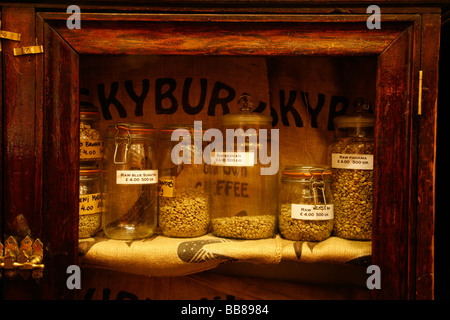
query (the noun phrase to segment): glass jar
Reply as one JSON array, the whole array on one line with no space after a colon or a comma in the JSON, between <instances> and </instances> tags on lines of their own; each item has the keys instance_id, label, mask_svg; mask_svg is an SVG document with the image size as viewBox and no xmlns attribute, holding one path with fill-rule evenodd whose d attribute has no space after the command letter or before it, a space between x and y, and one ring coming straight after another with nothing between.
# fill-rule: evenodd
<instances>
[{"instance_id":1,"label":"glass jar","mask_svg":"<svg viewBox=\"0 0 450 320\"><path fill-rule=\"evenodd\" d=\"M342 116L334 118L335 130L335 139L330 146L331 164L333 171L332 187L335 200L335 214L334 235L347 239L362 240L370 240L372 234L373 188L374 144L374 125L375 121L373 115L363 112L359 112L354 115L348 116Z\"/></svg>"},{"instance_id":2,"label":"glass jar","mask_svg":"<svg viewBox=\"0 0 450 320\"><path fill-rule=\"evenodd\" d=\"M165 125L160 132L160 148L161 146L159 165L159 205L158 224L163 235L173 237L195 237L203 235L209 231L210 221L210 188L208 170L203 169L205 165L202 159L203 149L202 130L194 132L194 125ZM198 138L199 143L195 143L194 137Z\"/></svg>"},{"instance_id":3,"label":"glass jar","mask_svg":"<svg viewBox=\"0 0 450 320\"><path fill-rule=\"evenodd\" d=\"M132 123L111 124L106 130L104 159L103 163L105 196L105 206L103 224L103 229L108 238L128 240L145 238L151 236L155 231L157 219L158 175L155 147L155 140L156 134L152 124Z\"/></svg>"},{"instance_id":4,"label":"glass jar","mask_svg":"<svg viewBox=\"0 0 450 320\"><path fill-rule=\"evenodd\" d=\"M102 160L103 154L103 141L101 132L98 128L98 124L100 119L100 114L95 107L85 106L80 106L80 160L81 164L90 164L88 163Z\"/></svg>"},{"instance_id":5,"label":"glass jar","mask_svg":"<svg viewBox=\"0 0 450 320\"><path fill-rule=\"evenodd\" d=\"M334 208L334 201L330 185L331 171L329 167L321 166L291 166L285 168L282 173L279 200L279 214L278 218L279 230L282 237L289 240L302 241L322 241L330 237L333 230Z\"/></svg>"},{"instance_id":6,"label":"glass jar","mask_svg":"<svg viewBox=\"0 0 450 320\"><path fill-rule=\"evenodd\" d=\"M239 98L240 112L224 115L222 119L225 147L220 150L215 149L211 154L211 202L212 232L215 236L240 239L260 239L275 236L277 229L277 208L278 204L277 197L278 148L272 153L272 132L268 133L272 120L270 116L252 112L251 99L247 94Z\"/></svg>"},{"instance_id":7,"label":"glass jar","mask_svg":"<svg viewBox=\"0 0 450 320\"><path fill-rule=\"evenodd\" d=\"M102 194L100 178L100 172L97 166L86 166L80 167L79 190L79 238L85 238L90 237L100 230L101 226L102 204Z\"/></svg>"}]
</instances>

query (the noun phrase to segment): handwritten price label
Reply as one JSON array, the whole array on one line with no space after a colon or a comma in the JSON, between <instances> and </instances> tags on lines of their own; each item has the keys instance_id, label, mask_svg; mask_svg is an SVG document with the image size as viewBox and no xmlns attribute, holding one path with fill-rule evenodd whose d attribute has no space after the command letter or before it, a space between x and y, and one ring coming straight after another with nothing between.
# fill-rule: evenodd
<instances>
[{"instance_id":1,"label":"handwritten price label","mask_svg":"<svg viewBox=\"0 0 450 320\"><path fill-rule=\"evenodd\" d=\"M102 197L100 193L93 193L95 194L80 195L79 200L79 214L81 215L99 213L102 211Z\"/></svg>"},{"instance_id":2,"label":"handwritten price label","mask_svg":"<svg viewBox=\"0 0 450 320\"><path fill-rule=\"evenodd\" d=\"M80 159L88 159L101 157L103 153L103 143L102 141L98 141L92 140L93 141L88 141L80 142Z\"/></svg>"}]
</instances>

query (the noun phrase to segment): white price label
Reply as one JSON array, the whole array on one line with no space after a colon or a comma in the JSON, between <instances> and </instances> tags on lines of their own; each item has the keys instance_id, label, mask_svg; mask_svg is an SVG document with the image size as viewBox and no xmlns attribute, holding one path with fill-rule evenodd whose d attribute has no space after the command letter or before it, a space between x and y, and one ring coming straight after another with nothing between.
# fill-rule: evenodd
<instances>
[{"instance_id":1,"label":"white price label","mask_svg":"<svg viewBox=\"0 0 450 320\"><path fill-rule=\"evenodd\" d=\"M345 169L373 170L374 156L370 154L340 154L332 153L332 168Z\"/></svg>"},{"instance_id":2,"label":"white price label","mask_svg":"<svg viewBox=\"0 0 450 320\"><path fill-rule=\"evenodd\" d=\"M334 205L330 204L326 205L311 205L291 204L291 218L295 219L308 220L330 220L334 218Z\"/></svg>"},{"instance_id":3,"label":"white price label","mask_svg":"<svg viewBox=\"0 0 450 320\"><path fill-rule=\"evenodd\" d=\"M158 170L117 170L116 179L116 184L156 184L158 181Z\"/></svg>"},{"instance_id":4,"label":"white price label","mask_svg":"<svg viewBox=\"0 0 450 320\"><path fill-rule=\"evenodd\" d=\"M211 163L214 165L233 166L240 166L249 167L254 166L255 160L255 156L253 152L217 152L212 155Z\"/></svg>"}]
</instances>

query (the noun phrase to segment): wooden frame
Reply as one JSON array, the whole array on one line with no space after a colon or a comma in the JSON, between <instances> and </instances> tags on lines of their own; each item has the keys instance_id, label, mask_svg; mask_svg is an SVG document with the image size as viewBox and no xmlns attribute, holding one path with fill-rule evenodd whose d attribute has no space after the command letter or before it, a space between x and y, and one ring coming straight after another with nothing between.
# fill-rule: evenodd
<instances>
[{"instance_id":1,"label":"wooden frame","mask_svg":"<svg viewBox=\"0 0 450 320\"><path fill-rule=\"evenodd\" d=\"M433 277L434 183L429 177L434 173L435 122L437 87L437 65L434 51L438 46L437 37L425 36L437 32L434 14L387 14L383 16L383 29L370 31L366 27L367 15L273 14L173 14L83 13L82 30L71 30L66 27L67 14L25 11L15 8L3 10L3 15L20 13L36 20L36 39L44 45L44 55L34 57L37 71L34 114L37 125L34 132L35 146L36 190L35 207L30 209L36 213L35 219L41 219L33 233L42 236L44 243L48 245L44 295L71 296L65 287L65 267L77 262L78 180L78 129L79 125L78 80L78 57L82 54L123 54L258 55L272 56L281 55L377 55L378 59L376 117L375 211L373 221L373 246L372 263L380 266L382 274L382 290L374 291L374 297L382 299L433 298ZM424 97L421 116L417 115L418 70L425 70L424 86L428 86L428 92ZM6 148L5 166L12 165L15 156ZM5 189L13 184L12 177L5 173ZM11 129L17 119L11 116L4 126ZM7 129L4 141L15 141ZM6 203L14 203L18 200L6 198ZM27 127L24 135L31 135ZM51 294L50 287L57 290Z\"/></svg>"}]
</instances>

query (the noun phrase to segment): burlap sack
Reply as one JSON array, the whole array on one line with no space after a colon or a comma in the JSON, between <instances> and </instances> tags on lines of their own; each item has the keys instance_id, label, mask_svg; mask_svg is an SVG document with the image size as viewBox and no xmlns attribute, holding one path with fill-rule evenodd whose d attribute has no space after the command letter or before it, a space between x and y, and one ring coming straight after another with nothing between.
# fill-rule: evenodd
<instances>
[{"instance_id":1,"label":"burlap sack","mask_svg":"<svg viewBox=\"0 0 450 320\"><path fill-rule=\"evenodd\" d=\"M275 264L281 261L282 248L279 237L259 240L238 240L219 238L208 234L203 236L194 238L171 238L159 235L148 239L137 241L129 241L113 240L104 238L88 239L82 240L79 245L81 255L80 260L82 266L93 266L141 275L162 276L177 276L190 274L211 269L222 263L244 261L259 264Z\"/></svg>"},{"instance_id":2,"label":"burlap sack","mask_svg":"<svg viewBox=\"0 0 450 320\"><path fill-rule=\"evenodd\" d=\"M334 128L333 121L334 117L351 112L355 101L360 97L373 104L375 99L376 60L364 57L351 59L339 57L284 57L268 60L269 81L271 113L274 119L274 127L280 131L280 168L289 165L301 164L328 165L328 147L334 138Z\"/></svg>"},{"instance_id":3,"label":"burlap sack","mask_svg":"<svg viewBox=\"0 0 450 320\"><path fill-rule=\"evenodd\" d=\"M248 262L262 265L277 264L284 260L288 260L309 263L318 262L366 264L370 262L371 248L371 241L351 241L335 237L330 238L321 242L299 242L282 239L279 235L273 238L257 240L240 240L221 238L209 234L194 238L171 238L159 235L144 240L130 241L113 240L101 237L86 239L82 240L79 245L81 266L102 268L140 275L155 276L178 276L191 274L211 269L223 263L238 262Z\"/></svg>"},{"instance_id":4,"label":"burlap sack","mask_svg":"<svg viewBox=\"0 0 450 320\"><path fill-rule=\"evenodd\" d=\"M165 124L194 124L194 120L202 120L203 129L220 126L222 114L238 111L237 102L242 93L246 92L253 97L255 108L262 102L268 105L269 97L266 63L264 58L240 57L202 57L202 59L186 56L173 57L161 56L108 56L104 57L88 56L80 61L80 81L81 105L88 102L99 108L102 114L101 126L102 130L111 123L120 122L141 122L152 123L157 130ZM270 112L269 108L263 112Z\"/></svg>"}]
</instances>

